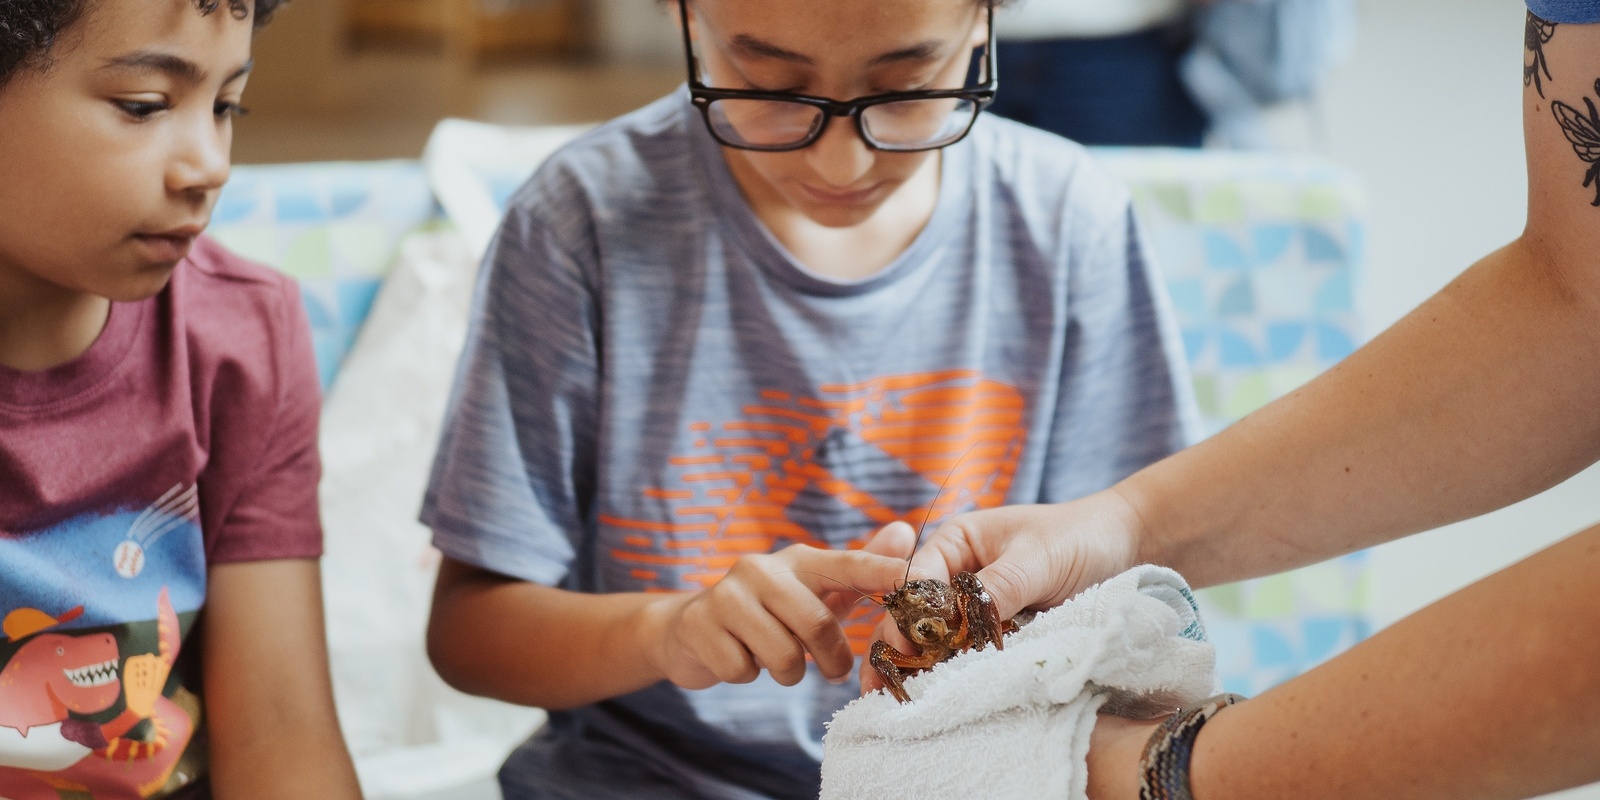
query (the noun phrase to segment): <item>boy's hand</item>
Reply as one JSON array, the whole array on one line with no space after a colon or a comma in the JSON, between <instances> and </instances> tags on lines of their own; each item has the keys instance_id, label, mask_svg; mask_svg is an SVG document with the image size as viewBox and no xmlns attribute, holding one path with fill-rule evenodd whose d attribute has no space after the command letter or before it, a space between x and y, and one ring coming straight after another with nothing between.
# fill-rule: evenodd
<instances>
[{"instance_id":1,"label":"boy's hand","mask_svg":"<svg viewBox=\"0 0 1600 800\"><path fill-rule=\"evenodd\" d=\"M863 593L874 594L893 589L905 577L912 536L909 527L901 523L878 532L863 551L834 551L796 544L775 553L743 557L713 588L667 597L653 606L645 624L647 655L672 683L691 689L707 688L720 682L749 683L765 668L781 685L794 686L804 677L808 652L828 681L841 682L848 678L855 661L837 616Z\"/></svg>"}]
</instances>

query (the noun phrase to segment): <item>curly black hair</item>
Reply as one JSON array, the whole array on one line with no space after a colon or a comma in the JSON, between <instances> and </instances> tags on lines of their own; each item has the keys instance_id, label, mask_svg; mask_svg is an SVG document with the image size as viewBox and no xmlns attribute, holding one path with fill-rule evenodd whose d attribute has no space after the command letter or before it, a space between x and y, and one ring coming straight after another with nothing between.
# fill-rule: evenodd
<instances>
[{"instance_id":1,"label":"curly black hair","mask_svg":"<svg viewBox=\"0 0 1600 800\"><path fill-rule=\"evenodd\" d=\"M0 0L0 86L4 85L20 68L48 66L48 55L62 32L78 21L92 0ZM263 26L284 0L192 0L200 14L210 14L225 5L232 16L241 20L252 16L255 27Z\"/></svg>"}]
</instances>

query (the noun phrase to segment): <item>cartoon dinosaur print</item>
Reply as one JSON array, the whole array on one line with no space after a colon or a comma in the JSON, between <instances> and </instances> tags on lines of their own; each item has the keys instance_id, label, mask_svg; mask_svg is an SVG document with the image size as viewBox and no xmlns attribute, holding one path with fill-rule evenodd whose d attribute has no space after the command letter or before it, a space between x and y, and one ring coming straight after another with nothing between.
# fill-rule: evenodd
<instances>
[{"instance_id":1,"label":"cartoon dinosaur print","mask_svg":"<svg viewBox=\"0 0 1600 800\"><path fill-rule=\"evenodd\" d=\"M134 655L125 660L118 682L118 650L111 634L40 634L27 641L0 673L0 796L12 800L59 800L58 789L83 793L97 800L141 800L165 785L194 729L194 722L184 710L161 694L180 647L179 621L164 587L158 596L158 653ZM112 721L98 725L80 717L110 709L120 696L126 709ZM129 734L148 719L147 735L137 739ZM49 736L33 744L26 741L48 730ZM4 738L15 732L15 742Z\"/></svg>"},{"instance_id":2,"label":"cartoon dinosaur print","mask_svg":"<svg viewBox=\"0 0 1600 800\"><path fill-rule=\"evenodd\" d=\"M78 636L44 632L25 642L0 672L0 765L53 771L70 765L105 742L95 725L70 718L68 714L91 715L111 707L122 693L116 677L120 659L115 638L107 633ZM83 611L81 605L55 619L36 611L8 614L8 629L57 624L77 618Z\"/></svg>"}]
</instances>

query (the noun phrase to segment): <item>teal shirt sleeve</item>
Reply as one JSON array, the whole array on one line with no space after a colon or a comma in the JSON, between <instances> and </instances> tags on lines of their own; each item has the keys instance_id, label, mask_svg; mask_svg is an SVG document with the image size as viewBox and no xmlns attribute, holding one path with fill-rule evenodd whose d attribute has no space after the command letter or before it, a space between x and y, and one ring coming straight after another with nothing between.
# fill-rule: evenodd
<instances>
[{"instance_id":1,"label":"teal shirt sleeve","mask_svg":"<svg viewBox=\"0 0 1600 800\"><path fill-rule=\"evenodd\" d=\"M1583 24L1592 23L1600 23L1600 0L1526 0L1530 11L1540 18L1550 22Z\"/></svg>"}]
</instances>

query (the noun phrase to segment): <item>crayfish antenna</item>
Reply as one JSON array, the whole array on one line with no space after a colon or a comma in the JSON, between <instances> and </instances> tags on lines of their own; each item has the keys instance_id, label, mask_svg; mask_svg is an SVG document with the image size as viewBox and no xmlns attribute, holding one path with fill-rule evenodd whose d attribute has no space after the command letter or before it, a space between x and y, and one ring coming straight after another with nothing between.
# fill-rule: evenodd
<instances>
[{"instance_id":1,"label":"crayfish antenna","mask_svg":"<svg viewBox=\"0 0 1600 800\"><path fill-rule=\"evenodd\" d=\"M862 598L872 602L880 607L884 605L884 600L879 596L874 596L844 582L827 575L812 571L794 570L790 572L797 574L808 574L816 576L835 583L844 588L859 595Z\"/></svg>"},{"instance_id":2,"label":"crayfish antenna","mask_svg":"<svg viewBox=\"0 0 1600 800\"><path fill-rule=\"evenodd\" d=\"M977 442L968 447L952 466L941 483L939 489L928 505L913 543L911 553L907 558L906 572L902 582L902 586L909 582L909 575L912 559L935 509L950 481L959 470L962 463L982 442Z\"/></svg>"}]
</instances>

